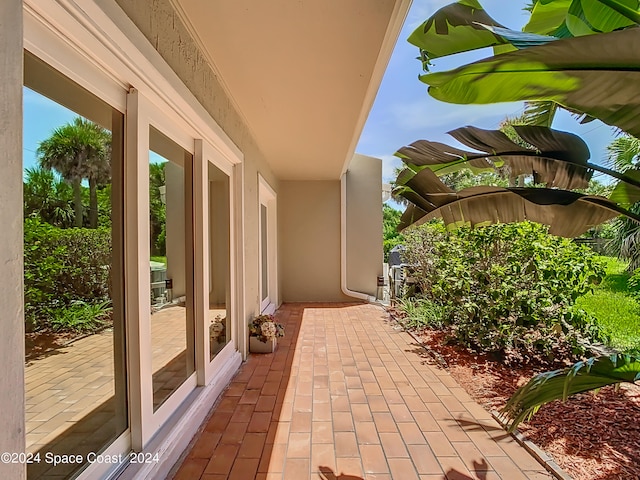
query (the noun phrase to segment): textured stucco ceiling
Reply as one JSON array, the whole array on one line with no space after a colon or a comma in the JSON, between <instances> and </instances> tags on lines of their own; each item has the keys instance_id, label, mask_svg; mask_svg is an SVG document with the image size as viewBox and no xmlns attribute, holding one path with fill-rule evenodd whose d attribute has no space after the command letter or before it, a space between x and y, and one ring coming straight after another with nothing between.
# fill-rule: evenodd
<instances>
[{"instance_id":1,"label":"textured stucco ceiling","mask_svg":"<svg viewBox=\"0 0 640 480\"><path fill-rule=\"evenodd\" d=\"M283 179L336 179L340 176L352 154L376 93L387 63L410 4L410 0L173 0L176 6L247 123L259 147L277 176Z\"/></svg>"}]
</instances>

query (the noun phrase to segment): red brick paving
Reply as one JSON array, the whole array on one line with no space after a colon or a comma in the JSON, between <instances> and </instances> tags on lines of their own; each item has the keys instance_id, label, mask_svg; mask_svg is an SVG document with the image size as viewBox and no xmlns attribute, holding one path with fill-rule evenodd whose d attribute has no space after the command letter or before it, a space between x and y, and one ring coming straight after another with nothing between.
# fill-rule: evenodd
<instances>
[{"instance_id":1,"label":"red brick paving","mask_svg":"<svg viewBox=\"0 0 640 480\"><path fill-rule=\"evenodd\" d=\"M311 479L344 480L527 479L553 478L532 457L509 436L502 434L494 420L469 397L446 372L425 363L411 337L386 322L387 316L382 308L374 305L326 304L284 304L277 313L278 320L285 324L287 334L273 354L251 355L217 403L201 434L196 438L174 477L175 480L216 480L220 479L299 480Z\"/></svg>"}]
</instances>

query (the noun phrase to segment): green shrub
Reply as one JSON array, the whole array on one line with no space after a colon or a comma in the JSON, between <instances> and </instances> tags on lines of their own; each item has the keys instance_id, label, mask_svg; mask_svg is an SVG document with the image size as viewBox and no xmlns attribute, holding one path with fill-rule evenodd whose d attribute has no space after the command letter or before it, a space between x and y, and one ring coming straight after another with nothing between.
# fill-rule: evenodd
<instances>
[{"instance_id":1,"label":"green shrub","mask_svg":"<svg viewBox=\"0 0 640 480\"><path fill-rule=\"evenodd\" d=\"M24 224L24 271L25 315L28 331L51 326L51 310L63 309L78 301L90 304L100 303L110 298L109 289L111 258L111 236L109 230L72 228L62 229L54 227L35 218L28 218Z\"/></svg>"},{"instance_id":2,"label":"green shrub","mask_svg":"<svg viewBox=\"0 0 640 480\"><path fill-rule=\"evenodd\" d=\"M404 240L403 236L396 230L400 222L401 212L383 203L383 244L384 262L388 262L388 256L391 249L397 245L402 244Z\"/></svg>"},{"instance_id":3,"label":"green shrub","mask_svg":"<svg viewBox=\"0 0 640 480\"><path fill-rule=\"evenodd\" d=\"M628 278L627 283L630 292L631 292L636 296L640 296L640 268L633 271L630 277Z\"/></svg>"},{"instance_id":4,"label":"green shrub","mask_svg":"<svg viewBox=\"0 0 640 480\"><path fill-rule=\"evenodd\" d=\"M98 303L90 304L80 301L74 301L69 305L63 308L53 308L47 309L50 325L53 331L59 331L91 332L97 330L106 325L112 308L109 300Z\"/></svg>"},{"instance_id":5,"label":"green shrub","mask_svg":"<svg viewBox=\"0 0 640 480\"><path fill-rule=\"evenodd\" d=\"M434 302L426 298L412 299L414 298L408 298L400 301L400 308L406 316L403 320L404 326L411 329L421 329L427 327L437 329L444 327L444 322L447 316L447 312L445 307Z\"/></svg>"},{"instance_id":6,"label":"green shrub","mask_svg":"<svg viewBox=\"0 0 640 480\"><path fill-rule=\"evenodd\" d=\"M602 280L604 271L595 254L586 247L575 245L570 240L548 235L546 227L533 223L501 224L472 229L465 226L449 233L439 221L413 229L405 235L407 248L404 258L416 268L413 274L419 285L422 297L445 308L447 313L446 324L457 341L472 349L497 354L507 361L556 356L569 357L584 353L583 338L594 340L601 339L602 335L594 318L574 307L575 299L591 290L594 283Z\"/></svg>"}]
</instances>

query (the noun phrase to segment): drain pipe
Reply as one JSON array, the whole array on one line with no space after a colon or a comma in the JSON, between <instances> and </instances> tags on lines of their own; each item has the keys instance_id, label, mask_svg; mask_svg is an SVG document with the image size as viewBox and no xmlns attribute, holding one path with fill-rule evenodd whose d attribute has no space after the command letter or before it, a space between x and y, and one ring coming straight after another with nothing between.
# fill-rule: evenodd
<instances>
[{"instance_id":1,"label":"drain pipe","mask_svg":"<svg viewBox=\"0 0 640 480\"><path fill-rule=\"evenodd\" d=\"M341 228L340 232L341 238L341 290L345 295L372 303L376 302L376 297L373 296L366 293L350 290L347 285L347 171L341 175Z\"/></svg>"}]
</instances>

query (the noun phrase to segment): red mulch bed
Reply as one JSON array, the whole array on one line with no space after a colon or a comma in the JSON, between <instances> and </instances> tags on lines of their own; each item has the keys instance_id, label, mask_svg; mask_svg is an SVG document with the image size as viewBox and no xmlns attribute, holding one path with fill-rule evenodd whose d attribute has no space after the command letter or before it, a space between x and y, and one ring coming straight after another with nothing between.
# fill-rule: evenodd
<instances>
[{"instance_id":1,"label":"red mulch bed","mask_svg":"<svg viewBox=\"0 0 640 480\"><path fill-rule=\"evenodd\" d=\"M530 440L551 455L564 471L576 480L627 480L640 479L640 386L624 385L616 391L613 387L605 387L597 394L587 393L574 396L566 402L555 401L542 407L530 422L521 424L519 430ZM442 332L425 331L418 335L422 342L445 361L449 372L474 399L489 411L500 409L516 388L524 383L537 371L531 366L513 367L490 360L486 355L478 355L461 348L444 344ZM546 371L550 368L543 368L538 371Z\"/></svg>"}]
</instances>

